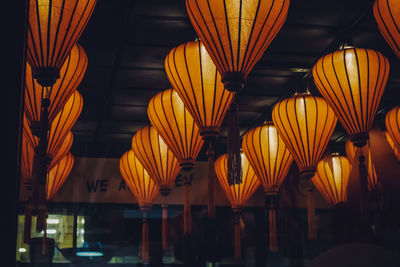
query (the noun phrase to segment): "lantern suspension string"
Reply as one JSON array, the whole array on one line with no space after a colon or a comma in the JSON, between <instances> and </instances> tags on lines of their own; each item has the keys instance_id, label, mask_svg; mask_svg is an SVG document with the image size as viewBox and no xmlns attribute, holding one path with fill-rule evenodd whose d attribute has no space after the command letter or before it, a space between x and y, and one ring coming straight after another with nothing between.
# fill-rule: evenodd
<instances>
[{"instance_id":1,"label":"lantern suspension string","mask_svg":"<svg viewBox=\"0 0 400 267\"><path fill-rule=\"evenodd\" d=\"M149 261L149 250L148 231L148 222L147 213L148 209L146 208L142 208L143 217L142 218L142 248L141 246L142 260L145 264L146 263Z\"/></svg>"},{"instance_id":2,"label":"lantern suspension string","mask_svg":"<svg viewBox=\"0 0 400 267\"><path fill-rule=\"evenodd\" d=\"M168 208L166 196L164 196L162 207L162 247L164 251L167 250L168 246L168 213L167 206Z\"/></svg>"},{"instance_id":3,"label":"lantern suspension string","mask_svg":"<svg viewBox=\"0 0 400 267\"><path fill-rule=\"evenodd\" d=\"M236 261L240 261L242 260L241 249L241 236L240 223L241 209L235 209L233 210L234 216L234 256Z\"/></svg>"},{"instance_id":4,"label":"lantern suspension string","mask_svg":"<svg viewBox=\"0 0 400 267\"><path fill-rule=\"evenodd\" d=\"M213 142L214 142L212 138L208 138L207 142L208 144L207 157L208 155L208 218L210 219L214 219L215 217L215 213L214 192L214 184L215 176L214 157Z\"/></svg>"},{"instance_id":5,"label":"lantern suspension string","mask_svg":"<svg viewBox=\"0 0 400 267\"><path fill-rule=\"evenodd\" d=\"M270 251L274 252L278 251L277 227L277 214L276 216L277 210L276 212L277 206L277 200L278 196L277 192L272 194L267 194L266 199L266 207L269 220L269 245Z\"/></svg>"},{"instance_id":6,"label":"lantern suspension string","mask_svg":"<svg viewBox=\"0 0 400 267\"><path fill-rule=\"evenodd\" d=\"M363 154L362 148L358 148L359 152L359 173L360 195L360 213L361 223L363 224L367 224L368 222L368 213L369 215L368 209L369 205L368 196L368 190L367 171L365 163L365 157Z\"/></svg>"},{"instance_id":7,"label":"lantern suspension string","mask_svg":"<svg viewBox=\"0 0 400 267\"><path fill-rule=\"evenodd\" d=\"M228 135L227 152L228 158L227 162L228 166L228 173L227 173L229 185L236 184L240 184L242 180L241 155L240 151L241 145L241 141L240 132L238 124L238 120L237 116L238 106L236 102L236 92L233 96L232 102L228 111Z\"/></svg>"}]
</instances>

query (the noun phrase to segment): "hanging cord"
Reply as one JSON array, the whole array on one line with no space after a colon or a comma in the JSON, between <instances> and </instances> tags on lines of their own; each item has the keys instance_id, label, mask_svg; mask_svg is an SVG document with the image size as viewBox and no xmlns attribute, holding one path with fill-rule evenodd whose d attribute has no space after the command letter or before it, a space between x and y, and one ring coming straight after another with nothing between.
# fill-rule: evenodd
<instances>
[{"instance_id":1,"label":"hanging cord","mask_svg":"<svg viewBox=\"0 0 400 267\"><path fill-rule=\"evenodd\" d=\"M360 195L360 216L361 222L364 226L368 224L368 218L369 214L368 207L369 209L368 190L368 180L367 182L368 176L367 169L365 163L365 157L363 154L362 148L359 148L359 173Z\"/></svg>"},{"instance_id":2,"label":"hanging cord","mask_svg":"<svg viewBox=\"0 0 400 267\"><path fill-rule=\"evenodd\" d=\"M315 214L315 199L314 197L315 187L311 180L308 180L309 184L307 195L308 224L308 239L311 240L316 240L317 238L317 228Z\"/></svg>"},{"instance_id":3,"label":"hanging cord","mask_svg":"<svg viewBox=\"0 0 400 267\"><path fill-rule=\"evenodd\" d=\"M185 176L184 179L184 234L186 235L191 233L192 228L192 224L191 205L191 191L192 175L188 176L190 177Z\"/></svg>"},{"instance_id":4,"label":"hanging cord","mask_svg":"<svg viewBox=\"0 0 400 267\"><path fill-rule=\"evenodd\" d=\"M142 223L142 245L141 243L142 261L144 263L148 263L149 261L149 249L148 230L148 226L147 209L143 208L142 210L143 214Z\"/></svg>"},{"instance_id":5,"label":"hanging cord","mask_svg":"<svg viewBox=\"0 0 400 267\"><path fill-rule=\"evenodd\" d=\"M240 261L242 260L241 249L241 234L240 223L241 209L235 209L233 210L234 216L234 257L236 261Z\"/></svg>"},{"instance_id":6,"label":"hanging cord","mask_svg":"<svg viewBox=\"0 0 400 267\"><path fill-rule=\"evenodd\" d=\"M276 212L277 204L277 197L278 197L276 193L272 194L267 194L266 201L266 206L268 211L269 225L269 247L271 252L277 252L278 250L278 246L277 225L277 215L276 217L277 210Z\"/></svg>"},{"instance_id":7,"label":"hanging cord","mask_svg":"<svg viewBox=\"0 0 400 267\"><path fill-rule=\"evenodd\" d=\"M214 187L215 173L214 158L213 141L209 139L208 143L209 147L208 148L207 154L208 158L208 218L211 219L215 218L215 213L214 192Z\"/></svg>"},{"instance_id":8,"label":"hanging cord","mask_svg":"<svg viewBox=\"0 0 400 267\"><path fill-rule=\"evenodd\" d=\"M32 220L32 206L29 200L28 200L25 207L24 222L24 235L23 237L24 243L29 244L31 240L31 236Z\"/></svg>"},{"instance_id":9,"label":"hanging cord","mask_svg":"<svg viewBox=\"0 0 400 267\"><path fill-rule=\"evenodd\" d=\"M164 202L162 205L162 247L164 251L167 250L168 246L168 212L167 207L168 207L167 203L166 198L164 198Z\"/></svg>"},{"instance_id":10,"label":"hanging cord","mask_svg":"<svg viewBox=\"0 0 400 267\"><path fill-rule=\"evenodd\" d=\"M242 180L241 155L240 151L241 145L241 140L240 133L237 116L238 106L236 102L236 92L233 96L232 102L229 108L228 113L228 136L227 147L228 181L229 185L236 184L240 184Z\"/></svg>"},{"instance_id":11,"label":"hanging cord","mask_svg":"<svg viewBox=\"0 0 400 267\"><path fill-rule=\"evenodd\" d=\"M45 223L44 224L43 232L42 243L42 251L41 251L43 256L44 256L48 253L47 242L47 212L45 212L44 219Z\"/></svg>"}]
</instances>

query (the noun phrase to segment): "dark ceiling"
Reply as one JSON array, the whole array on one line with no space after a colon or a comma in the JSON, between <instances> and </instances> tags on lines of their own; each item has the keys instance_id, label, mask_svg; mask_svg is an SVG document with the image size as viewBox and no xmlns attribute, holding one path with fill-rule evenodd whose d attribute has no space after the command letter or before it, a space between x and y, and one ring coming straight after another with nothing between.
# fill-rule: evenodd
<instances>
[{"instance_id":1,"label":"dark ceiling","mask_svg":"<svg viewBox=\"0 0 400 267\"><path fill-rule=\"evenodd\" d=\"M88 55L89 63L85 77L79 89L84 99L83 111L73 130L75 139L72 149L74 156L103 157L120 157L124 151L130 148L132 137L138 129L149 123L146 110L149 100L159 92L170 87L164 68L164 59L170 49L182 43L195 39L196 35L187 16L184 0L98 0L94 13L79 43L84 47ZM248 129L261 123L270 116L270 111L274 103L305 87L307 73L319 57L336 49L340 43L351 38L355 46L380 50L391 62L391 76L382 101L380 112L382 119L386 110L398 103L400 84L400 78L393 75L400 72L399 61L381 36L372 14L372 0L292 0L286 22L250 75L246 88L239 93L239 118L242 134ZM221 128L222 133L216 146L218 154L225 152L226 126L225 122ZM345 134L339 125L331 139L338 140ZM317 93L313 84L310 91ZM202 152L200 158L205 157Z\"/></svg>"}]
</instances>

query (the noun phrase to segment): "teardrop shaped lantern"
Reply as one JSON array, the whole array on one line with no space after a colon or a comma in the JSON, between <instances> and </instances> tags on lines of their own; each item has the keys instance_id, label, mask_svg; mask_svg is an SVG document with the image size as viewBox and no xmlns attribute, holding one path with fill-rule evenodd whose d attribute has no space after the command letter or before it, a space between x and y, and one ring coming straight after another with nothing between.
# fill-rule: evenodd
<instances>
[{"instance_id":1,"label":"teardrop shaped lantern","mask_svg":"<svg viewBox=\"0 0 400 267\"><path fill-rule=\"evenodd\" d=\"M305 93L297 93L290 98L285 99L277 103L274 107L272 113L273 122L277 130L293 157L299 167L301 176L309 180L314 175L316 166L326 148L337 122L337 119L332 109L323 98L313 96L308 92ZM308 202L308 231L309 239L315 239L317 230L315 224L315 211L313 194L314 188L311 182L309 183Z\"/></svg>"},{"instance_id":2,"label":"teardrop shaped lantern","mask_svg":"<svg viewBox=\"0 0 400 267\"><path fill-rule=\"evenodd\" d=\"M50 105L48 108L48 120L50 124L56 115L58 114L74 91L75 91L81 82L85 74L88 62L87 56L83 48L79 44L75 44L64 63L60 71L60 78L50 87L44 87L38 84L35 80L33 76L32 70L29 64L26 64L25 100L24 110L32 128L34 129L38 129L39 125L42 106L42 100L47 97L50 101Z\"/></svg>"},{"instance_id":3,"label":"teardrop shaped lantern","mask_svg":"<svg viewBox=\"0 0 400 267\"><path fill-rule=\"evenodd\" d=\"M395 155L398 162L400 162L400 150L396 147L394 142L390 135L386 130L385 132L385 136L388 143Z\"/></svg>"},{"instance_id":4,"label":"teardrop shaped lantern","mask_svg":"<svg viewBox=\"0 0 400 267\"><path fill-rule=\"evenodd\" d=\"M24 187L27 191L31 191L32 189L32 176L34 157L35 153L33 147L32 147L27 139L28 138L26 131L23 131L22 139L21 152L21 176L23 183Z\"/></svg>"},{"instance_id":5,"label":"teardrop shaped lantern","mask_svg":"<svg viewBox=\"0 0 400 267\"><path fill-rule=\"evenodd\" d=\"M400 4L398 0L376 0L374 4L373 11L375 19L378 25L379 30L387 42L400 59L400 31L399 27L400 23Z\"/></svg>"},{"instance_id":6,"label":"teardrop shaped lantern","mask_svg":"<svg viewBox=\"0 0 400 267\"><path fill-rule=\"evenodd\" d=\"M27 61L32 68L32 72L38 83L43 86L52 86L60 76L60 70L72 48L80 37L88 22L96 4L96 0L29 0L29 18L27 40Z\"/></svg>"},{"instance_id":7,"label":"teardrop shaped lantern","mask_svg":"<svg viewBox=\"0 0 400 267\"><path fill-rule=\"evenodd\" d=\"M243 150L262 185L268 201L270 231L269 235L270 247L271 251L278 251L276 221L276 212L277 200L280 186L287 175L293 160L293 158L272 122L267 122L263 125L249 130L243 137L242 146Z\"/></svg>"},{"instance_id":8,"label":"teardrop shaped lantern","mask_svg":"<svg viewBox=\"0 0 400 267\"><path fill-rule=\"evenodd\" d=\"M56 153L53 157L50 164L49 164L48 168L51 169L69 152L71 147L72 147L73 141L73 135L72 131L69 131L58 149Z\"/></svg>"},{"instance_id":9,"label":"teardrop shaped lantern","mask_svg":"<svg viewBox=\"0 0 400 267\"><path fill-rule=\"evenodd\" d=\"M178 160L180 165L184 169L189 170L193 168L197 156L201 149L203 142L199 133L199 128L176 91L172 89L168 89L158 94L150 100L147 111L150 121L167 145L168 147L174 154Z\"/></svg>"},{"instance_id":10,"label":"teardrop shaped lantern","mask_svg":"<svg viewBox=\"0 0 400 267\"><path fill-rule=\"evenodd\" d=\"M138 202L139 206L143 213L142 226L142 261L146 263L149 261L148 227L147 214L154 202L158 194L158 187L150 177L148 173L135 155L133 151L129 150L121 157L119 166L121 174L124 180L128 186L130 190Z\"/></svg>"},{"instance_id":11,"label":"teardrop shaped lantern","mask_svg":"<svg viewBox=\"0 0 400 267\"><path fill-rule=\"evenodd\" d=\"M247 202L257 189L261 185L254 171L250 165L248 160L244 153L241 153L241 159L243 174L242 182L238 184L229 185L227 177L228 173L228 163L227 154L222 155L216 160L215 164L215 168L218 180L226 196L231 204L234 213L235 219L235 259L240 261L241 257L241 246L240 227L239 223L240 215Z\"/></svg>"},{"instance_id":12,"label":"teardrop shaped lantern","mask_svg":"<svg viewBox=\"0 0 400 267\"><path fill-rule=\"evenodd\" d=\"M203 42L206 48L222 76L222 80L226 89L232 91L237 91L244 86L248 75L283 25L286 19L289 6L289 0L250 0L246 1L238 0L218 1L198 0L186 0L186 7L193 26L196 32Z\"/></svg>"},{"instance_id":13,"label":"teardrop shaped lantern","mask_svg":"<svg viewBox=\"0 0 400 267\"><path fill-rule=\"evenodd\" d=\"M147 111L150 121L165 142L172 151L179 161L180 167L187 171L191 170L195 166L195 161L202 147L204 142L200 136L199 132L199 128L192 116L175 90L169 89L158 94L150 100ZM191 206L190 202L191 186L191 182L190 178L185 176L184 185L184 233L186 234L190 232L191 226Z\"/></svg>"},{"instance_id":14,"label":"teardrop shaped lantern","mask_svg":"<svg viewBox=\"0 0 400 267\"><path fill-rule=\"evenodd\" d=\"M47 191L47 200L50 200L54 198L54 197L66 180L70 173L74 164L74 158L71 153L69 153L66 155L48 172L47 179L46 187Z\"/></svg>"},{"instance_id":15,"label":"teardrop shaped lantern","mask_svg":"<svg viewBox=\"0 0 400 267\"><path fill-rule=\"evenodd\" d=\"M345 157L337 154L333 154L323 158L318 164L315 175L312 179L312 181L318 190L323 196L332 206L337 207L347 202L347 189L351 167L349 160Z\"/></svg>"},{"instance_id":16,"label":"teardrop shaped lantern","mask_svg":"<svg viewBox=\"0 0 400 267\"><path fill-rule=\"evenodd\" d=\"M132 143L132 149L134 153L154 181L158 186L160 194L165 197L168 196L174 185L175 178L180 170L178 159L174 155L163 140L154 127L147 126L137 131L138 132L133 136ZM167 248L167 207L166 200L164 200L162 218L163 216L162 225L162 246L165 251Z\"/></svg>"},{"instance_id":17,"label":"teardrop shaped lantern","mask_svg":"<svg viewBox=\"0 0 400 267\"><path fill-rule=\"evenodd\" d=\"M64 145L68 147L70 140L66 140L67 144L62 144L67 137L71 129L77 120L82 110L83 106L83 99L81 95L77 90L71 96L64 106L62 110L58 113L51 124L50 129L48 132L48 137L47 156L50 160L54 159L61 148L65 149ZM31 133L28 139L32 147L38 147L39 143L39 139L34 136ZM27 119L24 119L24 123L27 124Z\"/></svg>"},{"instance_id":18,"label":"teardrop shaped lantern","mask_svg":"<svg viewBox=\"0 0 400 267\"><path fill-rule=\"evenodd\" d=\"M214 156L213 143L215 139L219 134L219 130L228 108L231 103L234 94L226 90L221 81L221 77L214 64L201 41L198 40L193 42L188 42L172 49L167 56L165 60L165 69L169 80L173 87L181 98L190 113L200 128L200 135L208 144L208 149L207 153L208 157L208 214L209 218L214 218L215 214L214 193L213 189L214 183Z\"/></svg>"},{"instance_id":19,"label":"teardrop shaped lantern","mask_svg":"<svg viewBox=\"0 0 400 267\"><path fill-rule=\"evenodd\" d=\"M172 49L167 56L165 60L165 69L170 82L179 95L192 116L197 123L200 129L200 134L204 139L217 137L219 133L219 129L225 116L227 110L232 100L233 94L224 89L220 76L211 58L207 52L202 42L198 41L188 42Z\"/></svg>"},{"instance_id":20,"label":"teardrop shaped lantern","mask_svg":"<svg viewBox=\"0 0 400 267\"><path fill-rule=\"evenodd\" d=\"M349 136L351 141L358 147L362 147L367 143L369 131L373 121L387 82L390 67L388 59L379 52L374 50L350 47L346 47L341 50L329 54L319 59L313 68L313 77L316 85L319 91L332 108L341 124L345 129Z\"/></svg>"},{"instance_id":21,"label":"teardrop shaped lantern","mask_svg":"<svg viewBox=\"0 0 400 267\"><path fill-rule=\"evenodd\" d=\"M388 135L391 139L393 143L393 145L399 152L400 150L400 106L397 106L393 108L387 113L385 120L385 124Z\"/></svg>"},{"instance_id":22,"label":"teardrop shaped lantern","mask_svg":"<svg viewBox=\"0 0 400 267\"><path fill-rule=\"evenodd\" d=\"M381 185L376 172L373 162L369 143L366 143L368 144L361 148L363 156L364 155L366 155L367 163L367 169L368 179L367 177L368 184L368 188L370 192L379 191L381 190ZM357 155L358 157L360 155L360 151L353 144L350 140L347 140L345 146L346 155L352 166L357 166L358 159Z\"/></svg>"}]
</instances>

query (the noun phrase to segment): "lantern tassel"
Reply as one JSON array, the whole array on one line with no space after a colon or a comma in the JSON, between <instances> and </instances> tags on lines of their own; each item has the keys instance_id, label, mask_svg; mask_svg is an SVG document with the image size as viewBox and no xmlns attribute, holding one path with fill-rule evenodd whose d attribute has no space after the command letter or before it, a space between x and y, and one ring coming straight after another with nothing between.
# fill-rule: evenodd
<instances>
[{"instance_id":1,"label":"lantern tassel","mask_svg":"<svg viewBox=\"0 0 400 267\"><path fill-rule=\"evenodd\" d=\"M308 211L308 239L311 240L316 240L317 238L317 231L315 219L315 207L314 190L314 186L312 185L308 191L307 197ZM310 183L312 183L311 180Z\"/></svg>"},{"instance_id":2,"label":"lantern tassel","mask_svg":"<svg viewBox=\"0 0 400 267\"><path fill-rule=\"evenodd\" d=\"M43 256L47 254L47 222L46 224L47 218L47 212L45 212L44 215L44 221L45 221L43 230L42 245L42 250L41 252Z\"/></svg>"},{"instance_id":3,"label":"lantern tassel","mask_svg":"<svg viewBox=\"0 0 400 267\"><path fill-rule=\"evenodd\" d=\"M208 162L208 218L211 219L215 218L215 213L214 192L214 187L215 173L214 158L213 141L209 139L208 145L209 143L208 152L207 150Z\"/></svg>"},{"instance_id":4,"label":"lantern tassel","mask_svg":"<svg viewBox=\"0 0 400 267\"><path fill-rule=\"evenodd\" d=\"M359 163L359 173L360 193L360 211L361 221L364 225L367 221L368 213L367 208L368 210L368 188L367 175L367 171L365 163L365 156L362 155L362 151L360 148Z\"/></svg>"},{"instance_id":5,"label":"lantern tassel","mask_svg":"<svg viewBox=\"0 0 400 267\"><path fill-rule=\"evenodd\" d=\"M24 235L23 237L24 243L29 244L31 239L31 235L32 217L32 207L30 203L27 203L25 208L24 225Z\"/></svg>"},{"instance_id":6,"label":"lantern tassel","mask_svg":"<svg viewBox=\"0 0 400 267\"><path fill-rule=\"evenodd\" d=\"M167 205L165 202L162 206L162 247L164 251L167 250L168 246L167 234L168 228L167 230L168 224L167 226L168 214Z\"/></svg>"},{"instance_id":7,"label":"lantern tassel","mask_svg":"<svg viewBox=\"0 0 400 267\"><path fill-rule=\"evenodd\" d=\"M149 249L148 230L148 222L147 215L146 211L143 211L142 226L142 249L141 247L142 253L142 262L144 263L148 263L149 261Z\"/></svg>"},{"instance_id":8,"label":"lantern tassel","mask_svg":"<svg viewBox=\"0 0 400 267\"><path fill-rule=\"evenodd\" d=\"M241 238L240 219L240 210L234 210L234 235L235 233L234 240L234 256L236 261L240 261L242 260L241 253Z\"/></svg>"},{"instance_id":9,"label":"lantern tassel","mask_svg":"<svg viewBox=\"0 0 400 267\"><path fill-rule=\"evenodd\" d=\"M191 178L189 177L185 177L184 184L184 234L186 235L191 233L192 225L191 205Z\"/></svg>"},{"instance_id":10,"label":"lantern tassel","mask_svg":"<svg viewBox=\"0 0 400 267\"><path fill-rule=\"evenodd\" d=\"M269 243L270 251L273 252L277 252L278 250L277 229L276 208L277 195L275 194L269 194L271 195L267 195L267 205L268 209L269 227Z\"/></svg>"},{"instance_id":11,"label":"lantern tassel","mask_svg":"<svg viewBox=\"0 0 400 267\"><path fill-rule=\"evenodd\" d=\"M229 185L236 184L240 184L242 180L241 158L240 147L241 149L241 144L240 131L238 125L237 110L238 112L238 106L236 103L235 96L234 94L233 99L228 111L228 132L227 151L227 155L228 172L227 176Z\"/></svg>"}]
</instances>

